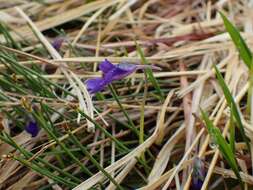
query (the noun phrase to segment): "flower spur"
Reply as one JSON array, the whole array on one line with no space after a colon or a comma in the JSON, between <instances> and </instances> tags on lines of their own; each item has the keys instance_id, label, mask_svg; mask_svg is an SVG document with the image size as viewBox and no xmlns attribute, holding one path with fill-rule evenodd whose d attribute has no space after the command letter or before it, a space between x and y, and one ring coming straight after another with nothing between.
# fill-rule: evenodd
<instances>
[{"instance_id":1,"label":"flower spur","mask_svg":"<svg viewBox=\"0 0 253 190\"><path fill-rule=\"evenodd\" d=\"M86 85L88 90L91 94L98 92L102 90L109 84L116 80L120 80L131 74L136 71L140 69L150 68L160 70L160 68L158 67L153 66L149 65L139 65L123 62L116 65L114 65L109 61L106 59L99 65L99 69L103 72L102 77L98 77L93 79L89 79L86 81Z\"/></svg>"}]
</instances>

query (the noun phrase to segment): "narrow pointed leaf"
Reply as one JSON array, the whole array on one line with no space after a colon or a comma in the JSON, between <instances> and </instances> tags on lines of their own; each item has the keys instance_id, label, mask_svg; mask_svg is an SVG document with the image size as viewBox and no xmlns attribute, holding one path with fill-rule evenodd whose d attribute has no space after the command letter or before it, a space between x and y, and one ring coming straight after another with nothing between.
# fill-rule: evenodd
<instances>
[{"instance_id":1,"label":"narrow pointed leaf","mask_svg":"<svg viewBox=\"0 0 253 190\"><path fill-rule=\"evenodd\" d=\"M220 85L223 91L225 98L227 102L227 103L232 111L233 115L239 129L241 135L245 143L246 143L249 150L250 152L250 146L248 138L246 136L245 132L241 119L238 109L234 100L231 93L230 93L229 89L224 80L220 72L216 66L214 66L216 73L217 78Z\"/></svg>"},{"instance_id":2,"label":"narrow pointed leaf","mask_svg":"<svg viewBox=\"0 0 253 190\"><path fill-rule=\"evenodd\" d=\"M206 125L208 132L212 138L213 138L215 143L220 151L222 155L226 160L231 168L234 172L240 182L241 187L243 187L243 184L241 179L237 162L233 152L231 148L222 135L219 129L213 125L212 121L208 118L207 114L202 110L201 109L201 114L204 121Z\"/></svg>"},{"instance_id":3,"label":"narrow pointed leaf","mask_svg":"<svg viewBox=\"0 0 253 190\"><path fill-rule=\"evenodd\" d=\"M241 57L244 62L248 67L250 69L252 65L252 54L250 50L244 40L241 36L238 30L233 25L226 17L225 15L220 12L220 14L222 18L227 31L232 39L234 43L238 50Z\"/></svg>"}]
</instances>

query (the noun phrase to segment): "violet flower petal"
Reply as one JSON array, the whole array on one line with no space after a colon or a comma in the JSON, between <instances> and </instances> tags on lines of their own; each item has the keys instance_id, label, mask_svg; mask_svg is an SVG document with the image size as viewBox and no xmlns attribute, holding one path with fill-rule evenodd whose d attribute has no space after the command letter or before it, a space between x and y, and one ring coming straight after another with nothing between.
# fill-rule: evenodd
<instances>
[{"instance_id":1,"label":"violet flower petal","mask_svg":"<svg viewBox=\"0 0 253 190\"><path fill-rule=\"evenodd\" d=\"M56 37L52 43L52 46L58 51L59 51L64 41L64 38L60 37L57 38Z\"/></svg>"},{"instance_id":2,"label":"violet flower petal","mask_svg":"<svg viewBox=\"0 0 253 190\"><path fill-rule=\"evenodd\" d=\"M104 79L109 82L109 81L111 82L115 80L119 80L124 78L132 73L136 71L137 67L137 66L133 64L129 64L121 63L117 65L111 70L105 74L104 75Z\"/></svg>"},{"instance_id":3,"label":"violet flower petal","mask_svg":"<svg viewBox=\"0 0 253 190\"><path fill-rule=\"evenodd\" d=\"M107 84L105 82L103 78L93 78L95 79L90 79L86 81L87 90L91 93L95 93L100 91L104 89L105 88Z\"/></svg>"},{"instance_id":4,"label":"violet flower petal","mask_svg":"<svg viewBox=\"0 0 253 190\"><path fill-rule=\"evenodd\" d=\"M99 64L99 68L104 74L115 68L115 67L111 62L106 59L104 61Z\"/></svg>"},{"instance_id":5,"label":"violet flower petal","mask_svg":"<svg viewBox=\"0 0 253 190\"><path fill-rule=\"evenodd\" d=\"M120 64L116 65L117 68L125 71L133 71L137 69L138 68L137 65L129 63L121 62L123 63L118 63Z\"/></svg>"},{"instance_id":6,"label":"violet flower petal","mask_svg":"<svg viewBox=\"0 0 253 190\"><path fill-rule=\"evenodd\" d=\"M194 178L192 186L192 190L201 190L203 184L203 180L197 179L196 181Z\"/></svg>"},{"instance_id":7,"label":"violet flower petal","mask_svg":"<svg viewBox=\"0 0 253 190\"><path fill-rule=\"evenodd\" d=\"M27 133L31 134L32 137L36 137L39 132L40 129L39 128L36 122L32 121L31 121L26 125L25 130Z\"/></svg>"}]
</instances>

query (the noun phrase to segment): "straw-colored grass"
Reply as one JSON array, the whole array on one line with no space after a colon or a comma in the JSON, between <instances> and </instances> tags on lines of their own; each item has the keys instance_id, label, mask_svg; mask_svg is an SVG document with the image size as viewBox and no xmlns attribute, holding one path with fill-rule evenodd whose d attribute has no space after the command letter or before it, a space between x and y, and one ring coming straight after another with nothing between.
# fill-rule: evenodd
<instances>
[{"instance_id":1,"label":"straw-colored grass","mask_svg":"<svg viewBox=\"0 0 253 190\"><path fill-rule=\"evenodd\" d=\"M239 189L240 185L235 175L208 133L201 119L200 107L208 114L214 125L220 129L223 136L230 138L230 110L220 85L216 79L214 65L220 70L239 108L244 129L251 146L250 153L236 128L235 156L239 166L241 178L246 189L253 188L253 179L252 175L253 161L252 126L253 114L247 110L247 94L250 88L250 78L249 73L225 29L219 11L223 12L239 29L248 46L253 49L252 1L240 0L236 1L228 0L207 1L197 0L145 0L43 0L39 1L21 0L0 0L0 114L1 124L0 157L0 189L53 189L57 190L66 189L82 190L87 189L130 189L151 190L182 189L187 190L194 189L195 172L197 158L205 167L196 169L204 174L201 190L218 188L223 189ZM89 94L84 80L103 76L98 66L106 58L114 64L125 62L137 64L145 64L136 45L140 46L145 56L147 63L162 68L152 71L152 76L146 71L134 73L122 80L115 81L111 87L104 90L98 95ZM43 126L37 137L31 137L23 128L29 118L44 109L43 115L46 125L56 137L52 137ZM15 64L34 70L40 69L40 77L32 72L26 75L16 70ZM57 38L64 38L60 49L54 49L53 44ZM154 82L157 82L165 97L160 96ZM7 142L4 133L8 135L17 145ZM33 154L29 156L22 153L22 149ZM43 172L37 171L33 167L38 167ZM61 169L50 168L49 164ZM9 56L9 62L3 56ZM116 90L114 95L110 89ZM16 60L12 65L10 60ZM10 40L6 34L11 36ZM136 135L133 128L137 130Z\"/></svg>"}]
</instances>

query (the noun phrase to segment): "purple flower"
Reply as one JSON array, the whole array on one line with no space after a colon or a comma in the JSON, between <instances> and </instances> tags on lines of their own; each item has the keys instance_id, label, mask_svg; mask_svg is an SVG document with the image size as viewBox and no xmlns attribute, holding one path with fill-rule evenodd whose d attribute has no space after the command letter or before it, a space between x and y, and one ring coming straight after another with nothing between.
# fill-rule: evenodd
<instances>
[{"instance_id":1,"label":"purple flower","mask_svg":"<svg viewBox=\"0 0 253 190\"><path fill-rule=\"evenodd\" d=\"M200 190L203 184L203 182L205 178L205 173L206 175L204 164L202 160L200 158L196 157L194 160L193 165L193 172L192 177L193 175L192 184L192 189L195 190Z\"/></svg>"},{"instance_id":2,"label":"purple flower","mask_svg":"<svg viewBox=\"0 0 253 190\"><path fill-rule=\"evenodd\" d=\"M65 40L63 37L57 37L57 39L56 37L52 43L52 46L58 51L59 51L62 45Z\"/></svg>"},{"instance_id":3,"label":"purple flower","mask_svg":"<svg viewBox=\"0 0 253 190\"><path fill-rule=\"evenodd\" d=\"M25 130L27 133L31 134L32 137L36 137L39 132L39 128L36 122L34 121L28 121L30 122L26 125Z\"/></svg>"},{"instance_id":4,"label":"purple flower","mask_svg":"<svg viewBox=\"0 0 253 190\"><path fill-rule=\"evenodd\" d=\"M201 190L203 184L203 180L201 180L197 178L196 178L194 179L193 180L192 189L195 190Z\"/></svg>"},{"instance_id":5,"label":"purple flower","mask_svg":"<svg viewBox=\"0 0 253 190\"><path fill-rule=\"evenodd\" d=\"M95 78L93 79L89 79L86 81L86 85L88 90L90 93L94 93L98 92L102 90L109 84L116 80L119 80L124 78L139 69L151 68L156 69L161 69L158 67L147 65L137 65L125 62L114 65L109 61L106 58L99 66L99 68L102 72L103 73L102 77Z\"/></svg>"}]
</instances>

